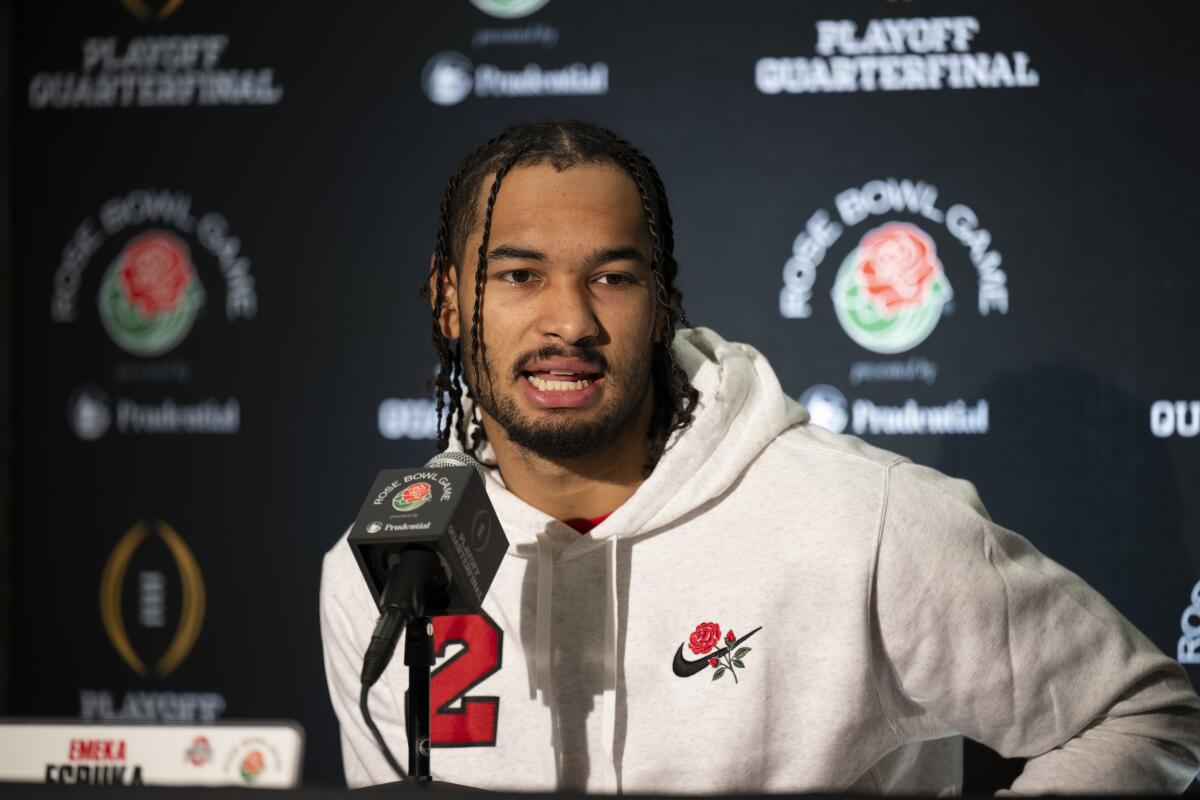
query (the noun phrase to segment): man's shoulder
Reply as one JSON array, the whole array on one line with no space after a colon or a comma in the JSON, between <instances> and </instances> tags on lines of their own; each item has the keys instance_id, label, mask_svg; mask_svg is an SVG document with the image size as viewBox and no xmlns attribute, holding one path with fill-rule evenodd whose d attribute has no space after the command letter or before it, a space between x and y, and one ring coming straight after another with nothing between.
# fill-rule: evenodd
<instances>
[{"instance_id":1,"label":"man's shoulder","mask_svg":"<svg viewBox=\"0 0 1200 800\"><path fill-rule=\"evenodd\" d=\"M906 463L908 459L896 453L871 445L856 436L835 433L810 423L792 426L780 433L768 447L767 452L774 456L820 463L827 468L834 468L844 472L864 472L877 475L897 464Z\"/></svg>"},{"instance_id":2,"label":"man's shoulder","mask_svg":"<svg viewBox=\"0 0 1200 800\"><path fill-rule=\"evenodd\" d=\"M347 542L350 528L347 528L332 547L323 556L320 590L322 602L336 599L341 604L352 602L358 605L363 605L365 599L370 606L371 598L354 555Z\"/></svg>"},{"instance_id":3,"label":"man's shoulder","mask_svg":"<svg viewBox=\"0 0 1200 800\"><path fill-rule=\"evenodd\" d=\"M946 475L934 468L914 463L906 457L872 445L855 436L834 433L809 423L792 427L781 433L762 453L768 461L808 475L826 485L850 487L869 485L876 491L886 491L891 505L948 505L961 507L986 517L986 513L973 484L966 480Z\"/></svg>"}]
</instances>

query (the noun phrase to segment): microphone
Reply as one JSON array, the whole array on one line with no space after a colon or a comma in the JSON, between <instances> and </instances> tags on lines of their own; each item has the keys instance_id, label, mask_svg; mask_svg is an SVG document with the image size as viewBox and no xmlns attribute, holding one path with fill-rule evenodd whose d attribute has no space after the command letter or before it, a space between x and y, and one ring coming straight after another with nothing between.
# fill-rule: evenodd
<instances>
[{"instance_id":1,"label":"microphone","mask_svg":"<svg viewBox=\"0 0 1200 800\"><path fill-rule=\"evenodd\" d=\"M350 531L348 542L381 613L366 653L361 677L364 690L376 682L392 658L400 635L411 621L424 617L477 613L509 544L485 490L482 467L465 453L449 451L436 456L419 469L381 470Z\"/></svg>"}]
</instances>

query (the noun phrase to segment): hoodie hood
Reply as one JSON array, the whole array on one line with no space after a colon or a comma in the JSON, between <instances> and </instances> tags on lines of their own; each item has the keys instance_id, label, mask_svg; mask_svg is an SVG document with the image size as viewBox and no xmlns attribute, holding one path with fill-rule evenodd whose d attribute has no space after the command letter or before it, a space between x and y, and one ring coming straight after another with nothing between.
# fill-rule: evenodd
<instances>
[{"instance_id":1,"label":"hoodie hood","mask_svg":"<svg viewBox=\"0 0 1200 800\"><path fill-rule=\"evenodd\" d=\"M695 328L678 331L673 343L673 355L700 395L692 424L686 429L673 435L652 474L640 485L635 494L592 531L582 536L561 522L532 507L508 491L498 468L487 467L489 495L503 522L512 555L530 557L534 550L528 546L547 536L562 543L555 557L572 557L587 552L610 538L628 538L661 530L727 490L770 442L786 429L808 421L808 411L785 394L767 360L751 346L727 341L708 328ZM494 464L494 454L487 443L479 449L480 460ZM453 438L450 449L461 449L461 445ZM464 412L472 413L464 397Z\"/></svg>"},{"instance_id":2,"label":"hoodie hood","mask_svg":"<svg viewBox=\"0 0 1200 800\"><path fill-rule=\"evenodd\" d=\"M510 543L509 556L536 558L535 640L530 665L534 688L553 707L554 681L551 672L552 604L555 564L604 547L604 625L601 643L604 657L600 739L605 755L600 765L607 791L619 792L621 784L614 755L617 737L615 725L619 676L618 652L620 608L625 601L617 582L617 542L667 530L677 521L729 489L748 466L783 430L808 421L808 412L783 392L773 371L762 355L747 345L728 342L707 328L679 331L672 345L673 355L700 394L691 426L673 435L654 470L629 499L592 530L582 536L566 524L530 506L507 489L498 468L487 469L489 495ZM479 450L480 461L494 463L493 451L486 445ZM555 735L550 754L562 746ZM473 410L464 404L464 414Z\"/></svg>"}]
</instances>

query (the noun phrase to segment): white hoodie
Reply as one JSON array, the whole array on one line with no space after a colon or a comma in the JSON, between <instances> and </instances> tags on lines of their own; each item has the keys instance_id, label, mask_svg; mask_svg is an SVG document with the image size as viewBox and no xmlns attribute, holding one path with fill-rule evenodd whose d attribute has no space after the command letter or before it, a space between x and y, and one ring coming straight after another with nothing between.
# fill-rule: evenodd
<instances>
[{"instance_id":1,"label":"white hoodie","mask_svg":"<svg viewBox=\"0 0 1200 800\"><path fill-rule=\"evenodd\" d=\"M489 470L488 490L511 546L483 605L488 618L441 618L434 637L446 656L433 679L434 779L493 789L650 793L733 793L835 791L956 794L961 786L961 735L970 736L1005 755L1032 757L1012 789L1022 793L1183 791L1200 767L1200 703L1178 663L1169 660L1080 579L1040 554L1025 539L990 522L972 486L850 438L807 424L807 411L784 394L766 360L753 349L700 329L680 332L674 350L701 395L696 417L630 499L584 536L509 493L498 470ZM346 778L351 787L396 780L358 713L359 673L377 611L343 536L324 558L321 619L327 677L341 729ZM371 694L371 714L402 765L406 763L403 703L407 673L401 649Z\"/></svg>"}]
</instances>

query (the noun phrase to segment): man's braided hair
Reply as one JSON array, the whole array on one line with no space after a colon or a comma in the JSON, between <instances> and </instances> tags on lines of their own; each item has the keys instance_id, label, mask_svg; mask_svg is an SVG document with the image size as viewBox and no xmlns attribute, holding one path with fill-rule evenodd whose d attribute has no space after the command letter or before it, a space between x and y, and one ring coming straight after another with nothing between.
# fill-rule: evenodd
<instances>
[{"instance_id":1,"label":"man's braided hair","mask_svg":"<svg viewBox=\"0 0 1200 800\"><path fill-rule=\"evenodd\" d=\"M677 264L673 254L672 220L663 183L653 163L633 145L610 130L580 121L524 123L509 127L468 156L449 180L442 197L429 283L421 286L426 290L432 284L432 339L441 363L435 381L439 452L448 446L452 429L466 452L475 457L477 448L486 440L486 431L476 420L465 420L462 402L464 372L459 344L448 341L440 327L447 270L464 265L467 239L478 223L483 231L475 274L475 296L470 331L471 375L480 376L484 357L481 308L487 273L487 257L494 206L504 177L513 167L548 163L560 171L577 165L610 163L624 169L635 182L653 246L651 266L659 319L659 341L654 344L652 372L655 403L650 431L651 449L646 472L653 469L671 433L690 425L699 394L672 356L671 346L678 324L690 327L682 308L682 296L676 285ZM484 179L494 174L480 220L478 197Z\"/></svg>"}]
</instances>

